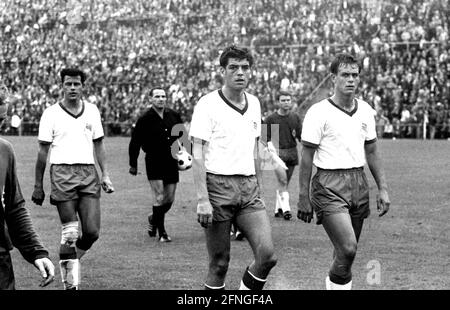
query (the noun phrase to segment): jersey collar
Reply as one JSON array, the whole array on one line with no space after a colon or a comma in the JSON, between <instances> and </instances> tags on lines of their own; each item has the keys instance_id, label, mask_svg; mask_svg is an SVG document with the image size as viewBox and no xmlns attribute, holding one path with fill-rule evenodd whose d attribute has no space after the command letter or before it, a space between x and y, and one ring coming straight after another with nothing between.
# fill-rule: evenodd
<instances>
[{"instance_id":1,"label":"jersey collar","mask_svg":"<svg viewBox=\"0 0 450 310\"><path fill-rule=\"evenodd\" d=\"M81 102L82 106L82 108L80 112L78 114L74 114L67 109L62 103L63 102L59 102L60 107L67 113L71 116L75 118L75 119L80 117L83 113L85 109L85 105L83 99Z\"/></svg>"},{"instance_id":2,"label":"jersey collar","mask_svg":"<svg viewBox=\"0 0 450 310\"><path fill-rule=\"evenodd\" d=\"M166 106L163 111L162 116L159 114L153 106L152 106L148 109L150 109L151 113L157 116L161 119L164 119L164 115L166 115L167 110Z\"/></svg>"},{"instance_id":3,"label":"jersey collar","mask_svg":"<svg viewBox=\"0 0 450 310\"><path fill-rule=\"evenodd\" d=\"M350 116L352 116L357 112L358 106L358 101L355 99L354 98L355 104L355 106L353 110L351 111L347 111L341 107L336 104L331 98L328 98L328 101L334 106L338 109L345 113L346 114Z\"/></svg>"},{"instance_id":4,"label":"jersey collar","mask_svg":"<svg viewBox=\"0 0 450 310\"><path fill-rule=\"evenodd\" d=\"M244 91L245 104L244 108L242 110L238 108L227 99L223 93L221 89L218 90L219 95L224 101L226 104L242 115L244 115L248 108L248 102L247 97Z\"/></svg>"}]
</instances>

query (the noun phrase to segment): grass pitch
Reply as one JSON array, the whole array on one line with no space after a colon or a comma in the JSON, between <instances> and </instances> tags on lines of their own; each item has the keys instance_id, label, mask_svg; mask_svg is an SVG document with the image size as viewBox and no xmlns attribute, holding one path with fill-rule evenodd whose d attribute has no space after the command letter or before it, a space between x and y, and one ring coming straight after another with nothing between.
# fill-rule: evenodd
<instances>
[{"instance_id":1,"label":"grass pitch","mask_svg":"<svg viewBox=\"0 0 450 310\"><path fill-rule=\"evenodd\" d=\"M382 218L378 217L375 206L376 186L367 168L371 189L371 215L365 222L353 268L353 289L374 290L397 289L450 289L449 241L450 215L449 163L450 145L449 141L391 140L381 140L379 144L390 189L391 211ZM166 217L166 227L174 242L161 244L147 235L147 216L151 210L152 199L144 168L143 152L139 160L139 171L143 173L134 177L128 174L128 137L105 138L110 173L116 192L109 195L102 192L102 226L100 238L84 258L81 265L82 278L81 286L83 290L182 290L202 289L207 269L207 256L203 230L196 221L196 196L193 182L192 171L181 172L174 205ZM278 263L270 275L265 289L280 290L294 290L325 289L324 280L331 262L332 246L322 227L312 223L307 225L294 217L290 222L273 217L276 180L273 171L265 171L263 190L271 225ZM50 256L56 268L56 280L46 290L62 290L58 264L58 252L60 237L60 226L56 209L49 204L49 166L45 174L46 199L42 207L35 206L30 200L34 183L34 167L38 149L36 137L3 137L13 143L17 159L18 178L36 229L41 239L50 252ZM226 282L226 289L237 289L243 272L252 259L252 253L246 241L232 241L231 260ZM24 260L15 249L12 253L15 272L17 289L38 289L39 275L35 268ZM298 166L289 187L292 208L295 215L298 193Z\"/></svg>"}]
</instances>

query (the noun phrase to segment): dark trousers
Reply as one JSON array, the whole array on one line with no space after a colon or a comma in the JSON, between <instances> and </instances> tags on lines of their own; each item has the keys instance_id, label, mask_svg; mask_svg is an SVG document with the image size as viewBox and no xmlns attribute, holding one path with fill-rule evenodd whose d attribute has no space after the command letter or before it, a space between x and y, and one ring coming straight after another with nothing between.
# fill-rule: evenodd
<instances>
[{"instance_id":1,"label":"dark trousers","mask_svg":"<svg viewBox=\"0 0 450 310\"><path fill-rule=\"evenodd\" d=\"M5 252L7 253L0 253L0 290L15 290L15 281L12 263L11 257L9 252Z\"/></svg>"}]
</instances>

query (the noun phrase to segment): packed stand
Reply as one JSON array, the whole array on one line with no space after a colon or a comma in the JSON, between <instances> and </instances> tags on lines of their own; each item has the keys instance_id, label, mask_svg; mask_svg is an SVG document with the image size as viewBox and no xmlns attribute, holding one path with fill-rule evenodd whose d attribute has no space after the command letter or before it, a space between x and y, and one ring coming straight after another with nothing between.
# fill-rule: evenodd
<instances>
[{"instance_id":1,"label":"packed stand","mask_svg":"<svg viewBox=\"0 0 450 310\"><path fill-rule=\"evenodd\" d=\"M357 54L364 62L360 94L375 106L381 136L394 137L423 137L423 119L428 121L428 137L450 138L449 91L450 87L449 26L449 7L446 1L413 1L399 0L381 5L376 1L286 0L268 1L264 0L236 1L197 0L145 1L121 0L101 1L12 0L0 3L1 61L0 68L2 81L20 100L11 112L21 118L23 134L35 134L42 111L60 98L60 86L57 73L63 66L78 65L88 73L86 99L98 105L109 134L128 134L137 117L146 106L146 91L154 85L167 87L172 107L181 112L185 120L189 121L194 106L200 96L220 86L222 82L217 69L217 58L223 46L234 43L251 47L255 54L256 61L249 89L260 98L265 114L273 111L276 91L285 87L293 92L299 107L306 106L313 101L319 84L326 94L331 89L328 70L329 59L338 51L347 51Z\"/></svg>"}]
</instances>

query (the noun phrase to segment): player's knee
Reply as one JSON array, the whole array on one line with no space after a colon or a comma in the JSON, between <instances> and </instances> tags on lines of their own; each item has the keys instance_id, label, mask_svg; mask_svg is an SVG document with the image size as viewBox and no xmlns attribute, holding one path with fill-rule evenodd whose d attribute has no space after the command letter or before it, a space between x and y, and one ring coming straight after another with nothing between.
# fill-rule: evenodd
<instances>
[{"instance_id":1,"label":"player's knee","mask_svg":"<svg viewBox=\"0 0 450 310\"><path fill-rule=\"evenodd\" d=\"M163 209L164 213L166 213L171 209L173 202L172 200L171 202L167 202L165 203L161 206Z\"/></svg>"},{"instance_id":2,"label":"player's knee","mask_svg":"<svg viewBox=\"0 0 450 310\"><path fill-rule=\"evenodd\" d=\"M256 257L256 262L260 262L259 263L263 269L268 270L272 269L277 263L277 259L274 253L274 249L272 248L262 248L257 252L258 257Z\"/></svg>"},{"instance_id":3,"label":"player's knee","mask_svg":"<svg viewBox=\"0 0 450 310\"><path fill-rule=\"evenodd\" d=\"M79 234L78 221L72 221L74 222L70 222L62 224L61 240L61 244L64 245L70 246L74 245L78 238Z\"/></svg>"},{"instance_id":4,"label":"player's knee","mask_svg":"<svg viewBox=\"0 0 450 310\"><path fill-rule=\"evenodd\" d=\"M165 201L164 197L165 198L163 194L157 194L155 197L156 202L157 206L158 204L159 206L164 204L164 199Z\"/></svg>"},{"instance_id":5,"label":"player's knee","mask_svg":"<svg viewBox=\"0 0 450 310\"><path fill-rule=\"evenodd\" d=\"M356 255L357 250L357 246L356 242L350 242L352 243L348 243L341 247L340 253L341 258L349 262L352 262L354 259Z\"/></svg>"},{"instance_id":6,"label":"player's knee","mask_svg":"<svg viewBox=\"0 0 450 310\"><path fill-rule=\"evenodd\" d=\"M162 199L162 204L167 205L172 205L174 201L174 197L170 195L165 195Z\"/></svg>"},{"instance_id":7,"label":"player's knee","mask_svg":"<svg viewBox=\"0 0 450 310\"><path fill-rule=\"evenodd\" d=\"M210 269L211 273L215 274L216 276L223 277L225 276L228 270L230 257L229 255L224 255L220 256L216 256L210 263Z\"/></svg>"},{"instance_id":8,"label":"player's knee","mask_svg":"<svg viewBox=\"0 0 450 310\"><path fill-rule=\"evenodd\" d=\"M86 251L90 249L94 243L98 240L99 236L99 230L93 230L84 232L81 238L77 240L76 246L81 249Z\"/></svg>"}]
</instances>

